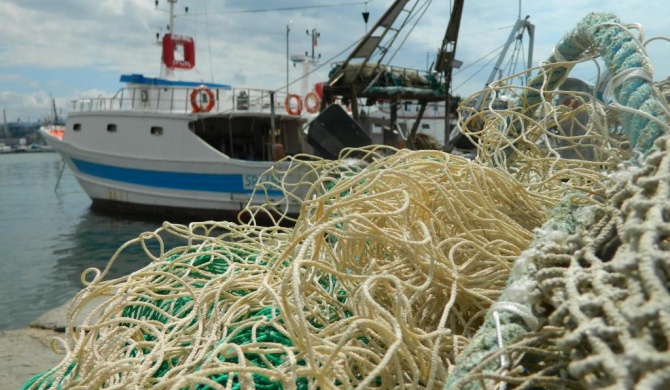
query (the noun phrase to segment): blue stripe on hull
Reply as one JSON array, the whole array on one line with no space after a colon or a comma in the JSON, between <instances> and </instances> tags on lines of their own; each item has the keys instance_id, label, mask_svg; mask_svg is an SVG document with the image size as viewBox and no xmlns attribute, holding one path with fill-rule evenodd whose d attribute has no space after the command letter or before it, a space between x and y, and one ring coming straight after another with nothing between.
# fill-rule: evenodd
<instances>
[{"instance_id":1,"label":"blue stripe on hull","mask_svg":"<svg viewBox=\"0 0 670 390\"><path fill-rule=\"evenodd\" d=\"M212 174L169 172L117 167L89 162L72 158L73 163L81 173L100 178L125 183L151 187L190 191L198 191L222 193L226 192L251 194L252 190L244 188L243 175L239 174ZM250 180L249 176L258 178L258 175L244 175L246 180ZM267 191L271 193L280 193L277 191ZM247 183L248 186L254 183Z\"/></svg>"}]
</instances>

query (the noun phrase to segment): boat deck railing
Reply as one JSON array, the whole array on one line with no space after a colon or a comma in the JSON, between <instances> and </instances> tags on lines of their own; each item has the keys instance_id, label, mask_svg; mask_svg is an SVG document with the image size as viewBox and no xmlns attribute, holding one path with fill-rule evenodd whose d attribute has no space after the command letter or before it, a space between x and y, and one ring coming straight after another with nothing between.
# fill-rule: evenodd
<instances>
[{"instance_id":1,"label":"boat deck railing","mask_svg":"<svg viewBox=\"0 0 670 390\"><path fill-rule=\"evenodd\" d=\"M191 96L195 88L130 87L120 89L114 96L74 100L71 112L116 111L164 112L189 114L194 112ZM210 89L214 96L214 106L208 113L230 113L244 111L271 113L271 96L273 91L260 89L246 88L220 89ZM284 92L274 91L275 114L286 114L299 115L305 111L297 109L297 102ZM302 100L299 105L302 107Z\"/></svg>"}]
</instances>

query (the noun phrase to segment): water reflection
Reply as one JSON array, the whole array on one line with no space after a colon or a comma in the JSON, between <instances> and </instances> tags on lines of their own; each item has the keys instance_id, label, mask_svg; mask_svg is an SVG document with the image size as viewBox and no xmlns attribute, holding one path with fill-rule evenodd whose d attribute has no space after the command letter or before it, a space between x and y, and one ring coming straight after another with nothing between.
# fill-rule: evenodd
<instances>
[{"instance_id":1,"label":"water reflection","mask_svg":"<svg viewBox=\"0 0 670 390\"><path fill-rule=\"evenodd\" d=\"M64 169L59 156L54 153L39 154L20 154L0 156L0 264L2 268L0 277L0 330L23 327L43 313L64 303L83 287L80 278L82 271L90 267L104 267L117 249L125 242L136 237L142 232L155 230L163 222L158 220L143 220L104 214L90 210L91 201L81 189L69 169ZM119 277L141 268L149 261L138 244L125 250L108 277Z\"/></svg>"},{"instance_id":2,"label":"water reflection","mask_svg":"<svg viewBox=\"0 0 670 390\"><path fill-rule=\"evenodd\" d=\"M78 289L83 287L80 280L81 273L86 269L93 267L102 270L117 250L126 242L137 237L141 233L147 231L153 231L160 227L160 222L119 218L102 214L93 210L89 210L81 218L75 230L60 235L59 240L68 244L54 248L53 254L56 259L54 278L55 284L62 282L67 282ZM117 258L106 279L117 278L126 275L147 265L150 261L140 244L136 243L126 248ZM149 247L154 250L158 248L155 241L151 241Z\"/></svg>"},{"instance_id":3,"label":"water reflection","mask_svg":"<svg viewBox=\"0 0 670 390\"><path fill-rule=\"evenodd\" d=\"M91 201L81 188L70 170L64 167L57 153L31 153L0 156L0 267L0 331L23 327L44 313L66 302L82 288L81 273L91 267L103 269L119 247L143 232L157 230L163 223L162 219L104 213L91 209ZM134 244L123 251L105 279L117 278L134 272L151 262L140 244ZM185 241L163 234L166 250L183 245ZM158 244L153 239L148 246L157 254ZM171 222L187 224L187 221L170 219Z\"/></svg>"}]
</instances>

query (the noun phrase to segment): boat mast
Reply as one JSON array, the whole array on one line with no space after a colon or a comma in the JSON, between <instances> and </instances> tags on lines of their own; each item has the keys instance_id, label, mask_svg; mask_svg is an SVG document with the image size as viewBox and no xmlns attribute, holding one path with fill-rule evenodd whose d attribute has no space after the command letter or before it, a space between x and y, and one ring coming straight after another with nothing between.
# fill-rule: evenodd
<instances>
[{"instance_id":1,"label":"boat mast","mask_svg":"<svg viewBox=\"0 0 670 390\"><path fill-rule=\"evenodd\" d=\"M489 76L484 87L488 87L495 79L500 78L499 73L502 68L503 62L506 58L508 49L516 42L523 40L524 32L528 33L529 41L527 57L526 70L531 69L533 58L535 29L535 25L529 21L530 16L528 15L523 19L521 19L521 1L519 1L519 16L506 41L494 67ZM445 151L451 151L454 147L467 148L471 148L476 146L468 139L456 128L447 134L448 126L445 130ZM488 94L480 92L474 107L475 111L480 111L484 103L484 99ZM482 125L480 120L471 125L476 127ZM524 76L527 82L529 73Z\"/></svg>"},{"instance_id":2,"label":"boat mast","mask_svg":"<svg viewBox=\"0 0 670 390\"><path fill-rule=\"evenodd\" d=\"M174 7L178 0L167 0L169 4L170 2L169 19L169 30L170 34L172 34L174 30L174 22L175 18Z\"/></svg>"},{"instance_id":3,"label":"boat mast","mask_svg":"<svg viewBox=\"0 0 670 390\"><path fill-rule=\"evenodd\" d=\"M455 56L463 8L464 4L464 0L457 0L454 4L442 44L439 50L435 66L435 71L443 73L445 85L445 119L444 138L446 147L449 135L451 132L451 86L453 69L456 61ZM416 121L412 129L410 139L413 139L416 134L418 127L418 121ZM421 115L425 109L425 102L421 107Z\"/></svg>"},{"instance_id":4,"label":"boat mast","mask_svg":"<svg viewBox=\"0 0 670 390\"><path fill-rule=\"evenodd\" d=\"M56 125L60 124L60 120L58 114L56 106L55 99L50 95L52 101L53 119L53 124Z\"/></svg>"},{"instance_id":5,"label":"boat mast","mask_svg":"<svg viewBox=\"0 0 670 390\"><path fill-rule=\"evenodd\" d=\"M297 80L302 80L300 93L303 97L310 92L309 89L311 88L310 77L309 77L313 68L319 61L321 57L321 53L316 53L317 42L320 37L320 32L315 28L311 30L306 30L306 35L311 37L311 56L309 51L306 51L302 54L291 55L290 59L293 63L295 67L299 62L303 68L302 76Z\"/></svg>"},{"instance_id":6,"label":"boat mast","mask_svg":"<svg viewBox=\"0 0 670 390\"><path fill-rule=\"evenodd\" d=\"M167 34L174 34L174 24L176 16L175 13L175 5L178 0L167 0L169 4L169 22L167 27L168 31ZM165 78L171 78L173 71L165 64L163 56L161 57L161 73L160 77ZM159 0L155 0L155 5L158 9ZM159 39L158 43L161 44L161 42ZM157 34L157 38L159 38L158 33Z\"/></svg>"},{"instance_id":7,"label":"boat mast","mask_svg":"<svg viewBox=\"0 0 670 390\"><path fill-rule=\"evenodd\" d=\"M368 32L349 55L346 60L341 63L325 84L321 106L322 112L327 107L328 102L339 96L351 103L351 112L354 120L359 121L358 98L388 98L388 95L376 96L369 91L381 76L386 73L386 68L382 63L390 48L395 41L403 27L409 24L421 0L395 0L369 32ZM391 111L390 128L395 129L397 122L397 108L402 98L401 94L392 94L391 99ZM361 77L363 72L370 73L370 77Z\"/></svg>"},{"instance_id":8,"label":"boat mast","mask_svg":"<svg viewBox=\"0 0 670 390\"><path fill-rule=\"evenodd\" d=\"M3 113L4 129L5 137L8 138L9 138L8 124L7 125L6 111L7 110L3 109Z\"/></svg>"}]
</instances>

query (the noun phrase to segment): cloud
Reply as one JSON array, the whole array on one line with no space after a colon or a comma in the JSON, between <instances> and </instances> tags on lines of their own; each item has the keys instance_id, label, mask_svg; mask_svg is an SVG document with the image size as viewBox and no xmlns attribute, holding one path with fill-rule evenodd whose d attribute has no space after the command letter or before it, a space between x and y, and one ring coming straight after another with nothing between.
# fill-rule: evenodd
<instances>
[{"instance_id":1,"label":"cloud","mask_svg":"<svg viewBox=\"0 0 670 390\"><path fill-rule=\"evenodd\" d=\"M55 1L33 0L3 0L0 4L3 25L0 31L0 89L14 97L2 102L7 109L24 117L38 117L29 111L39 108L21 105L24 101L45 102L35 98L52 94L63 103L94 89L107 96L117 92L119 75L125 73L142 73L153 77L160 73L160 46L156 44L156 33L166 33L168 2L161 0L158 9L151 0L63 0ZM349 52L342 52L373 26L391 4L391 0L356 1L352 0L301 0L269 1L228 0L224 2L200 0L180 0L177 4L178 15L175 21L178 32L196 37L198 71L194 78L239 86L278 89L286 84L286 26L290 24L289 55L311 51L311 39L306 30L317 29L321 34L316 51L322 54L323 67L312 80L326 79L332 62L342 61ZM647 0L642 7L638 2L602 2L595 0L552 0L523 3L520 16L517 2L505 0L481 0L464 4L456 56L467 70L456 71L452 85L460 87L453 92L465 96L483 87L494 63L483 66L491 57L479 62L483 56L505 43L516 18L528 15L537 28L533 63L546 59L563 35L572 29L590 11L612 11L626 22L640 22L645 28L646 36L667 35L667 4L665 0ZM428 10L397 53L392 49L394 65L423 69L430 66L442 41L449 18L451 2L432 1ZM667 42L658 41L649 45L649 56L656 68L657 79L670 76L670 49ZM300 67L289 66L291 80L301 74ZM370 15L369 24L365 25L361 14L366 8ZM232 11L263 9L269 11L241 13ZM306 7L282 12L276 8Z\"/></svg>"},{"instance_id":2,"label":"cloud","mask_svg":"<svg viewBox=\"0 0 670 390\"><path fill-rule=\"evenodd\" d=\"M15 73L9 73L5 74L0 74L0 82L5 83L24 83L28 81L29 80L22 75L23 74Z\"/></svg>"},{"instance_id":3,"label":"cloud","mask_svg":"<svg viewBox=\"0 0 670 390\"><path fill-rule=\"evenodd\" d=\"M0 107L6 107L19 106L25 108L21 110L6 109L7 121L21 120L24 121L33 121L42 119L51 115L51 97L46 93L41 91L29 93L18 93L3 91L0 94Z\"/></svg>"},{"instance_id":4,"label":"cloud","mask_svg":"<svg viewBox=\"0 0 670 390\"><path fill-rule=\"evenodd\" d=\"M52 6L57 2L49 2L47 6L43 6L44 2L28 1L12 1L0 3L0 14L9 15L9 23L4 24L2 33L4 50L0 51L0 62L5 66L34 66L46 69L61 68L82 68L92 66L103 66L132 58L134 62L141 52L136 52L134 56L123 55L136 45L143 34L149 42L150 36L147 19L139 16L147 11L146 3L128 0L108 0L100 2L69 0L59 0L58 7Z\"/></svg>"}]
</instances>

